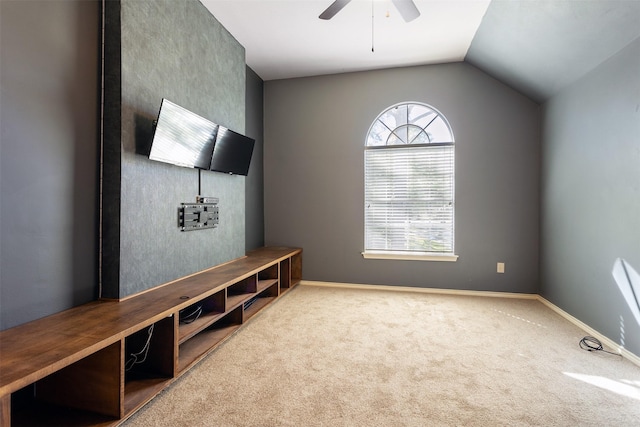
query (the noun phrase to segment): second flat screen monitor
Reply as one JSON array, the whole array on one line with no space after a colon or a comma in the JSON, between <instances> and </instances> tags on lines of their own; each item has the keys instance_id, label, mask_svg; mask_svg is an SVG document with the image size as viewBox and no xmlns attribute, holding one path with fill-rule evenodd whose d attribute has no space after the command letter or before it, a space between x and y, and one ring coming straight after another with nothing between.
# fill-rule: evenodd
<instances>
[{"instance_id":1,"label":"second flat screen monitor","mask_svg":"<svg viewBox=\"0 0 640 427\"><path fill-rule=\"evenodd\" d=\"M211 160L210 170L227 173L246 176L248 173L255 142L252 138L247 137L222 126L219 126Z\"/></svg>"}]
</instances>

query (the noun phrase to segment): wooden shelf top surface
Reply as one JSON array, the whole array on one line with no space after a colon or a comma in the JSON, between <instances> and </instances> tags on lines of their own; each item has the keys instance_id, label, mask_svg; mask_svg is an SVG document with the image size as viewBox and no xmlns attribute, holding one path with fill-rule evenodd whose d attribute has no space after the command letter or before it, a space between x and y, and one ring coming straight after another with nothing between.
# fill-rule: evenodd
<instances>
[{"instance_id":1,"label":"wooden shelf top surface","mask_svg":"<svg viewBox=\"0 0 640 427\"><path fill-rule=\"evenodd\" d=\"M300 248L266 247L248 252L246 256L132 296L122 300L103 300L95 301L8 329L0 332L0 396L13 392L77 361L163 318L171 315L193 303L265 268L302 252Z\"/></svg>"}]
</instances>

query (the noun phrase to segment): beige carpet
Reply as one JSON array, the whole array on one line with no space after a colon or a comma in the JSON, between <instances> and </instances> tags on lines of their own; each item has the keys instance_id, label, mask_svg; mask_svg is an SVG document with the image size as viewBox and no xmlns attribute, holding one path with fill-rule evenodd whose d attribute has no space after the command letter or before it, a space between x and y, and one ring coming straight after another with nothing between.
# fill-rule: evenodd
<instances>
[{"instance_id":1,"label":"beige carpet","mask_svg":"<svg viewBox=\"0 0 640 427\"><path fill-rule=\"evenodd\" d=\"M582 350L577 343L587 334L535 300L525 300L299 286L255 317L239 332L125 423L126 427L149 426L636 426L640 425L640 367L616 355Z\"/></svg>"}]
</instances>

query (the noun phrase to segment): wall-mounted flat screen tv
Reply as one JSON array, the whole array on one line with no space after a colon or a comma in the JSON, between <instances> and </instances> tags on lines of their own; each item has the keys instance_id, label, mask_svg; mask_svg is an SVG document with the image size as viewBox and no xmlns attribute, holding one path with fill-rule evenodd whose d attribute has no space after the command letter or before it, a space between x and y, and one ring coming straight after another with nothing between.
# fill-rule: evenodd
<instances>
[{"instance_id":1,"label":"wall-mounted flat screen tv","mask_svg":"<svg viewBox=\"0 0 640 427\"><path fill-rule=\"evenodd\" d=\"M164 98L161 105L156 123L149 156L150 159L180 166L192 168L209 169L217 132L218 125Z\"/></svg>"},{"instance_id":2,"label":"wall-mounted flat screen tv","mask_svg":"<svg viewBox=\"0 0 640 427\"><path fill-rule=\"evenodd\" d=\"M215 143L211 160L210 170L227 173L246 176L248 173L254 147L255 140L246 136L242 135L222 126L219 126Z\"/></svg>"}]
</instances>

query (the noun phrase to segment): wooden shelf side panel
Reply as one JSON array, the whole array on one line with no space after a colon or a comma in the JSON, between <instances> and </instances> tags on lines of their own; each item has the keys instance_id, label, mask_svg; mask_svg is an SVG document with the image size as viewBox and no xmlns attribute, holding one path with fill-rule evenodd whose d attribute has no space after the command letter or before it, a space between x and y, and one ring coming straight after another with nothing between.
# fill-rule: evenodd
<instances>
[{"instance_id":1,"label":"wooden shelf side panel","mask_svg":"<svg viewBox=\"0 0 640 427\"><path fill-rule=\"evenodd\" d=\"M287 289L291 287L291 262L290 258L286 258L279 263L280 271L280 288Z\"/></svg>"},{"instance_id":2,"label":"wooden shelf side panel","mask_svg":"<svg viewBox=\"0 0 640 427\"><path fill-rule=\"evenodd\" d=\"M225 292L226 291L222 290L203 300L203 309L205 312L216 313L224 313L226 310L226 304Z\"/></svg>"},{"instance_id":3,"label":"wooden shelf side panel","mask_svg":"<svg viewBox=\"0 0 640 427\"><path fill-rule=\"evenodd\" d=\"M121 348L123 342L119 341L101 350L96 352L67 367L52 374L37 382L36 389L36 398L45 402L89 411L118 418L123 416L123 402Z\"/></svg>"},{"instance_id":4,"label":"wooden shelf side panel","mask_svg":"<svg viewBox=\"0 0 640 427\"><path fill-rule=\"evenodd\" d=\"M11 396L12 395L8 394L0 397L0 426L7 426L11 425Z\"/></svg>"},{"instance_id":5,"label":"wooden shelf side panel","mask_svg":"<svg viewBox=\"0 0 640 427\"><path fill-rule=\"evenodd\" d=\"M292 287L300 283L302 279L302 251L299 252L291 256L291 285Z\"/></svg>"}]
</instances>

